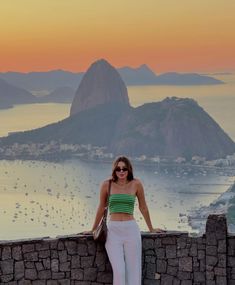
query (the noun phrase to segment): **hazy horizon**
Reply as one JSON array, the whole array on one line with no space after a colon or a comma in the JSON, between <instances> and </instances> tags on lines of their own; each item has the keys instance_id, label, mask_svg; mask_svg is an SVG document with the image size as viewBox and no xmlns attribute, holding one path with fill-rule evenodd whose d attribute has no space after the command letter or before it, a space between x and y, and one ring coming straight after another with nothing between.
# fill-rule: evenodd
<instances>
[{"instance_id":1,"label":"hazy horizon","mask_svg":"<svg viewBox=\"0 0 235 285\"><path fill-rule=\"evenodd\" d=\"M204 73L215 71L219 72L235 70L234 54L235 46L235 19L234 15L235 1L190 1L186 0L176 1L172 0L164 1L147 0L143 1L126 0L113 1L105 0L101 2L97 0L80 1L74 0L46 1L11 0L13 1L2 1L0 15L3 24L1 28L1 47L0 60L1 64L0 71L15 70L22 72L33 70L38 71L60 69L75 71L87 70L90 64L100 58L106 58L114 67L131 66L140 66L143 62L156 72L163 73L167 71L190 72L199 70Z\"/></svg>"}]
</instances>

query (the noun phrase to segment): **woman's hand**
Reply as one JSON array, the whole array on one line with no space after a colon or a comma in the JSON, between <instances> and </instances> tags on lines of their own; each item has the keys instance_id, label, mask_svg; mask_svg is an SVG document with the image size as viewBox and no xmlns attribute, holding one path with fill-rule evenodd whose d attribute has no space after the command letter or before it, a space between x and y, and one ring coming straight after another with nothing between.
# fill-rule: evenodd
<instances>
[{"instance_id":1,"label":"woman's hand","mask_svg":"<svg viewBox=\"0 0 235 285\"><path fill-rule=\"evenodd\" d=\"M164 233L167 231L159 228L154 228L149 232L154 233Z\"/></svg>"},{"instance_id":2,"label":"woman's hand","mask_svg":"<svg viewBox=\"0 0 235 285\"><path fill-rule=\"evenodd\" d=\"M92 235L93 233L93 231L91 230L87 231L84 231L78 234L88 235Z\"/></svg>"}]
</instances>

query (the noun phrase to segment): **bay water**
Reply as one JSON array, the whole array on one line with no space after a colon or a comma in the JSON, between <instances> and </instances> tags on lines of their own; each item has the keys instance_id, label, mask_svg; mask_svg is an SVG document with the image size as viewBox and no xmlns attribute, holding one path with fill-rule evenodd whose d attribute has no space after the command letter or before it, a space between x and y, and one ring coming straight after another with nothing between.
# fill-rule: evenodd
<instances>
[{"instance_id":1,"label":"bay water","mask_svg":"<svg viewBox=\"0 0 235 285\"><path fill-rule=\"evenodd\" d=\"M0 239L13 239L74 234L91 228L94 220L96 209L98 205L100 183L111 175L111 164L92 163L74 159L57 163L37 161L5 160L0 160ZM153 225L170 230L193 231L189 226L187 220L187 215L193 208L208 205L222 193L227 190L234 181L235 176L228 176L222 172L220 174L196 173L185 172L180 175L159 171L157 167L146 167L134 164L135 174L143 183ZM174 96L183 98L187 97L195 99L204 110L208 112L233 140L235 140L234 110L235 106L235 76L231 75L220 75L219 78L225 80L228 84L209 86L136 86L128 87L128 91L131 105L135 107L148 102L160 101L165 98ZM0 111L0 136L4 136L11 132L33 129L64 119L69 115L70 104L48 104L41 104L19 105L11 109ZM148 230L138 208L138 203L136 203L135 216L142 231Z\"/></svg>"}]
</instances>

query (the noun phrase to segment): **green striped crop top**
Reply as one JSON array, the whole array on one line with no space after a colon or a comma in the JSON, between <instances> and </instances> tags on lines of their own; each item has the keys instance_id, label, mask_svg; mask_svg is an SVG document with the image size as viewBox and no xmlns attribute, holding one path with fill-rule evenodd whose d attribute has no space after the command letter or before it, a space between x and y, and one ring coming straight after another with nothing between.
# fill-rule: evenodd
<instances>
[{"instance_id":1,"label":"green striped crop top","mask_svg":"<svg viewBox=\"0 0 235 285\"><path fill-rule=\"evenodd\" d=\"M127 194L111 194L109 197L109 208L110 214L115 213L125 213L130 214L132 215L134 211L135 197L136 197L135 195Z\"/></svg>"}]
</instances>

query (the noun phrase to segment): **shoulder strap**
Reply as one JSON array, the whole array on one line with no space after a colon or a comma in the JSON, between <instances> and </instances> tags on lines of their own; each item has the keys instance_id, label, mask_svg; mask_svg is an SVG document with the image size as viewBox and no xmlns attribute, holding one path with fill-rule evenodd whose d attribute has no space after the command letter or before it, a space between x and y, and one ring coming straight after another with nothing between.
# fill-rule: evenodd
<instances>
[{"instance_id":1,"label":"shoulder strap","mask_svg":"<svg viewBox=\"0 0 235 285\"><path fill-rule=\"evenodd\" d=\"M107 202L106 200L106 205L104 213L104 219L106 220L107 219L108 209L109 195L110 197L111 184L112 180L110 178L109 180L108 191Z\"/></svg>"}]
</instances>

